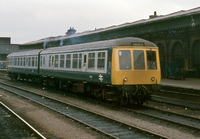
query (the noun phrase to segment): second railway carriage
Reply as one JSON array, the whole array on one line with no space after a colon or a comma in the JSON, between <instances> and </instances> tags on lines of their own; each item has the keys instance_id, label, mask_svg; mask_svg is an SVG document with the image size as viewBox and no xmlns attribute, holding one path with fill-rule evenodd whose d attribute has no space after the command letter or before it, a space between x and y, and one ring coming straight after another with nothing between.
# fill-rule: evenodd
<instances>
[{"instance_id":1,"label":"second railway carriage","mask_svg":"<svg viewBox=\"0 0 200 139\"><path fill-rule=\"evenodd\" d=\"M148 41L138 38L129 37L118 39L94 42L81 44L50 48L43 50L35 50L38 56L37 59L37 71L35 70L40 76L36 76L35 81L42 82L46 86L56 87L62 89L74 92L78 92L87 93L99 98L111 101L118 101L122 104L133 103L135 102L140 104L147 100L153 90L153 86L159 84L161 80L158 47L154 44ZM18 76L23 76L24 73L29 73L30 71L28 66L26 66L23 74L15 67ZM9 67L7 72L13 72ZM12 54L7 57L9 61Z\"/></svg>"},{"instance_id":2,"label":"second railway carriage","mask_svg":"<svg viewBox=\"0 0 200 139\"><path fill-rule=\"evenodd\" d=\"M7 58L7 70L9 75L11 79L22 79L26 78L28 80L29 77L31 79L39 76L38 68L39 70L38 61L38 56L41 50L31 50L29 51L15 52L8 55Z\"/></svg>"}]
</instances>

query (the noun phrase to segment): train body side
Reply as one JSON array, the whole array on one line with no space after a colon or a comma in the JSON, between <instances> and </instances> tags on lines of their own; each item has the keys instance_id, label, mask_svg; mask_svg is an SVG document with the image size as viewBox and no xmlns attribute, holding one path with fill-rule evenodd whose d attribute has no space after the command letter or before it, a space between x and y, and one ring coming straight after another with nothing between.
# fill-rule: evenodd
<instances>
[{"instance_id":1,"label":"train body side","mask_svg":"<svg viewBox=\"0 0 200 139\"><path fill-rule=\"evenodd\" d=\"M41 61L40 68L40 75L44 77L53 77L58 78L62 80L66 79L75 81L80 82L87 82L97 84L109 84L111 83L110 72L109 65L108 61L111 49L96 49L98 50L77 51L69 51L53 53L41 53L40 57Z\"/></svg>"},{"instance_id":2,"label":"train body side","mask_svg":"<svg viewBox=\"0 0 200 139\"><path fill-rule=\"evenodd\" d=\"M39 52L40 54L41 50L32 50L30 51L20 52L16 52L8 55L7 58L7 71L9 75L12 79L15 78L15 79L19 77L20 76L25 76L29 77L34 76L39 76Z\"/></svg>"}]
</instances>

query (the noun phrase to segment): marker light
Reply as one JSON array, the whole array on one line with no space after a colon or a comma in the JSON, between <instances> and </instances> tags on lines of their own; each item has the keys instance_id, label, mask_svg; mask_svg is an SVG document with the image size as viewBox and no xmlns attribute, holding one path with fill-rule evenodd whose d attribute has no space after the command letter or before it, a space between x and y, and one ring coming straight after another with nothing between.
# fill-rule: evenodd
<instances>
[{"instance_id":1,"label":"marker light","mask_svg":"<svg viewBox=\"0 0 200 139\"><path fill-rule=\"evenodd\" d=\"M151 81L155 81L155 77L153 77L152 76Z\"/></svg>"},{"instance_id":2,"label":"marker light","mask_svg":"<svg viewBox=\"0 0 200 139\"><path fill-rule=\"evenodd\" d=\"M123 81L126 82L128 81L128 78L126 77L124 77Z\"/></svg>"}]
</instances>

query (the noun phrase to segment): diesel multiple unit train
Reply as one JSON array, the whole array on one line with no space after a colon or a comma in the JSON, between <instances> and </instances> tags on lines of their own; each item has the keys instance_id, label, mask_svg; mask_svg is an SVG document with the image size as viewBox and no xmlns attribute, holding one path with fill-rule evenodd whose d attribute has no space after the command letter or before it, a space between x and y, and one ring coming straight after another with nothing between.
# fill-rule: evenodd
<instances>
[{"instance_id":1,"label":"diesel multiple unit train","mask_svg":"<svg viewBox=\"0 0 200 139\"><path fill-rule=\"evenodd\" d=\"M109 101L116 101L124 105L131 103L141 104L146 100L148 100L151 94L161 80L160 63L159 58L158 47L154 44L148 41L142 39L131 37L117 39L79 44L51 48L17 52L12 53L7 56L7 71L10 78L18 80L30 80L33 82L47 86L58 88L73 92L78 92L87 94Z\"/></svg>"}]
</instances>

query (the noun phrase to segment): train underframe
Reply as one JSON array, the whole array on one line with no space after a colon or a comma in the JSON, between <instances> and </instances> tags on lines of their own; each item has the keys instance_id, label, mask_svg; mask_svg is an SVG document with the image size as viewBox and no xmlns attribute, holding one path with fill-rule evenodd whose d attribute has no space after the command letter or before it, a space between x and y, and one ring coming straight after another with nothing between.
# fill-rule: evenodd
<instances>
[{"instance_id":1,"label":"train underframe","mask_svg":"<svg viewBox=\"0 0 200 139\"><path fill-rule=\"evenodd\" d=\"M9 73L9 77L13 80L19 80L32 82L36 84L41 85L44 87L49 87L58 89L63 90L68 92L79 93L95 97L95 98L107 101L120 103L120 105L135 104L142 104L146 101L150 99L152 92L152 85L117 85L117 86L101 84L97 84L80 81L73 80L69 80L51 77L34 76L22 74Z\"/></svg>"}]
</instances>

